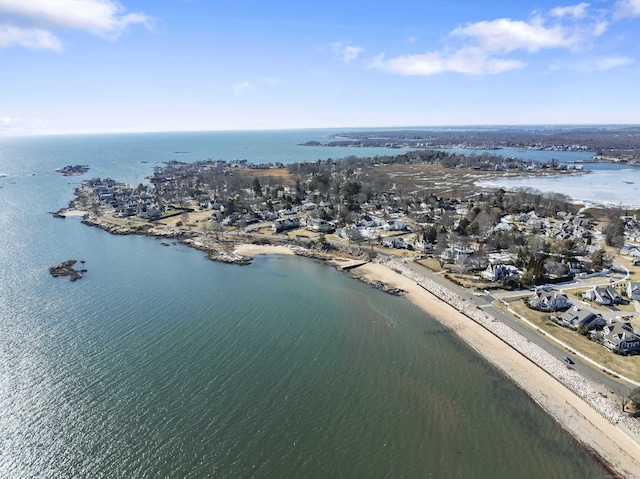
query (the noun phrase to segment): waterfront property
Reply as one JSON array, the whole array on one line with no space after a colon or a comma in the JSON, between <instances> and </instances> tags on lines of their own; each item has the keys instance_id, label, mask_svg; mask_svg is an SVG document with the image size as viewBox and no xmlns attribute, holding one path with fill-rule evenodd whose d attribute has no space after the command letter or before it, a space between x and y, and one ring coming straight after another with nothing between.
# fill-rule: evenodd
<instances>
[{"instance_id":1,"label":"waterfront property","mask_svg":"<svg viewBox=\"0 0 640 479\"><path fill-rule=\"evenodd\" d=\"M514 278L519 278L522 273L517 268L512 265L502 264L490 264L481 274L482 277L492 282L507 281Z\"/></svg>"},{"instance_id":2,"label":"waterfront property","mask_svg":"<svg viewBox=\"0 0 640 479\"><path fill-rule=\"evenodd\" d=\"M573 305L566 295L549 287L536 287L533 295L528 300L529 305L535 308L545 311L565 311Z\"/></svg>"},{"instance_id":3,"label":"waterfront property","mask_svg":"<svg viewBox=\"0 0 640 479\"><path fill-rule=\"evenodd\" d=\"M629 323L619 320L612 320L604 326L600 337L604 346L614 352L621 354L635 354L640 353L640 336Z\"/></svg>"},{"instance_id":4,"label":"waterfront property","mask_svg":"<svg viewBox=\"0 0 640 479\"><path fill-rule=\"evenodd\" d=\"M607 324L601 314L586 310L576 307L572 307L560 315L554 314L551 315L551 319L562 326L576 331L580 326L584 327L587 331L596 330L600 330Z\"/></svg>"}]
</instances>

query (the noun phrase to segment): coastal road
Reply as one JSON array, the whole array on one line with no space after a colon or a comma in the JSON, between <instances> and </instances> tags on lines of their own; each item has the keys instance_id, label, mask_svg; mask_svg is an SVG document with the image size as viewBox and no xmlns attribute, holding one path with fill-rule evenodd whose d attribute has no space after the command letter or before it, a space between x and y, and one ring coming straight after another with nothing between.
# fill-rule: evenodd
<instances>
[{"instance_id":1,"label":"coastal road","mask_svg":"<svg viewBox=\"0 0 640 479\"><path fill-rule=\"evenodd\" d=\"M560 360L569 355L566 350L545 338L522 322L504 312L493 304L494 298L488 295L476 295L469 290L455 285L446 279L422 266L411 261L407 261L406 265L415 271L426 276L459 295L466 300L474 304L504 323L530 341L536 344ZM573 356L572 357L576 364L570 366L594 383L600 385L609 392L624 397L632 388L621 383L600 371L594 369Z\"/></svg>"}]
</instances>

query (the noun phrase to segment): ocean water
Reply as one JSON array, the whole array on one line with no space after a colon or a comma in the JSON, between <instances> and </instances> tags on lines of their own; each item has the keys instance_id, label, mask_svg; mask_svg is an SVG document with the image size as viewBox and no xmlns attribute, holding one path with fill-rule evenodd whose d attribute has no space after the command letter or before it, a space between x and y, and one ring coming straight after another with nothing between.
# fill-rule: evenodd
<instances>
[{"instance_id":1,"label":"ocean water","mask_svg":"<svg viewBox=\"0 0 640 479\"><path fill-rule=\"evenodd\" d=\"M210 262L199 251L145 237L117 236L82 225L78 219L56 219L47 213L65 206L83 177L64 177L52 171L67 164L86 163L92 167L87 176L109 176L135 184L151 173L154 163L175 159L186 161L213 158L290 162L353 153L295 146L302 141L322 137L323 131L127 135L2 139L0 144L0 211L0 478L268 478L279 477L455 478L607 478L601 466L529 398L452 334L404 299L387 295L317 262L298 257L264 257L246 268ZM77 283L49 276L48 267L66 259L83 260L88 273Z\"/></svg>"}]
</instances>

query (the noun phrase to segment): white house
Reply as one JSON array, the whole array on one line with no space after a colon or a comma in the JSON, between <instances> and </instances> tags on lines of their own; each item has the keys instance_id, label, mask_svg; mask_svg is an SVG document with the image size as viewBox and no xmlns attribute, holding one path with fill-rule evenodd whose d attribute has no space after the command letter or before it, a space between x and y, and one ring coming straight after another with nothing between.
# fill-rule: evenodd
<instances>
[{"instance_id":1,"label":"white house","mask_svg":"<svg viewBox=\"0 0 640 479\"><path fill-rule=\"evenodd\" d=\"M490 264L481 274L482 277L490 281L504 281L512 278L521 275L521 273L518 269L511 265L499 264Z\"/></svg>"},{"instance_id":2,"label":"white house","mask_svg":"<svg viewBox=\"0 0 640 479\"><path fill-rule=\"evenodd\" d=\"M633 281L628 283L626 291L627 295L628 296L630 300L640 300L640 282L633 282Z\"/></svg>"}]
</instances>

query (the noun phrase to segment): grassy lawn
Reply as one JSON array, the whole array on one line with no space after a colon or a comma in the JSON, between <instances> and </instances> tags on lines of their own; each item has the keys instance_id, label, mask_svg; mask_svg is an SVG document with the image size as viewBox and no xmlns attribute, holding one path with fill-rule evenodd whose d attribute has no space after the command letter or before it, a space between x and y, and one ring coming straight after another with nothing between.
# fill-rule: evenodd
<instances>
[{"instance_id":1,"label":"grassy lawn","mask_svg":"<svg viewBox=\"0 0 640 479\"><path fill-rule=\"evenodd\" d=\"M527 307L523 300L517 300L510 302L511 308L547 334L554 337L568 345L575 350L612 370L617 372L636 381L640 381L640 355L632 356L620 356L609 351L600 344L592 341L574 331L557 325L549 319L549 313L545 313L533 310ZM508 313L502 304L499 306Z\"/></svg>"},{"instance_id":2,"label":"grassy lawn","mask_svg":"<svg viewBox=\"0 0 640 479\"><path fill-rule=\"evenodd\" d=\"M433 258L434 257L429 257L429 258L421 260L415 262L419 264L434 272L440 272L441 270L440 264L437 259Z\"/></svg>"}]
</instances>

